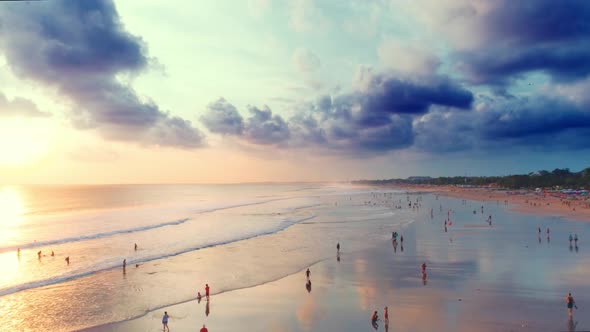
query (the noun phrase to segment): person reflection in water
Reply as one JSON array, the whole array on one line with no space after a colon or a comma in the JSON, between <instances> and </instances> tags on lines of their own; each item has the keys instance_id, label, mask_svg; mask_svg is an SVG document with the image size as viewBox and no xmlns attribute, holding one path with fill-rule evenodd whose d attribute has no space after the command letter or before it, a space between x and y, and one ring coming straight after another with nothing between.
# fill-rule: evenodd
<instances>
[{"instance_id":1,"label":"person reflection in water","mask_svg":"<svg viewBox=\"0 0 590 332\"><path fill-rule=\"evenodd\" d=\"M206 301L206 305L205 312L206 316L209 316L210 312L210 301L208 300Z\"/></svg>"},{"instance_id":2,"label":"person reflection in water","mask_svg":"<svg viewBox=\"0 0 590 332\"><path fill-rule=\"evenodd\" d=\"M308 280L306 284L306 288L309 294L311 292L312 288L311 280Z\"/></svg>"},{"instance_id":3,"label":"person reflection in water","mask_svg":"<svg viewBox=\"0 0 590 332\"><path fill-rule=\"evenodd\" d=\"M573 320L573 316L569 316L567 324L567 331L570 332L574 332L576 328L578 322Z\"/></svg>"}]
</instances>

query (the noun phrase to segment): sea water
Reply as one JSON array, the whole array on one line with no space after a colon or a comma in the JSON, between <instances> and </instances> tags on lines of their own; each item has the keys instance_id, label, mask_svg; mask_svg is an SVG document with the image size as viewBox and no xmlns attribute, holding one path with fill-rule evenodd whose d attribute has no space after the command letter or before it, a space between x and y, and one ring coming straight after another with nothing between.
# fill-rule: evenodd
<instances>
[{"instance_id":1,"label":"sea water","mask_svg":"<svg viewBox=\"0 0 590 332\"><path fill-rule=\"evenodd\" d=\"M198 291L204 294L204 284L209 283L214 294L254 286L281 278L334 254L336 243L341 242L343 253L367 248L373 241L390 236L392 229L403 227L414 220L411 211L395 209L393 205L369 206L367 202L376 200L374 191L340 184L243 184L239 185L130 185L108 186L30 186L0 188L0 262L3 272L0 276L0 308L9 318L5 327L35 331L69 331L139 317L159 308L195 299ZM406 197L394 191L386 190L380 193L395 194L405 201Z\"/></svg>"}]
</instances>

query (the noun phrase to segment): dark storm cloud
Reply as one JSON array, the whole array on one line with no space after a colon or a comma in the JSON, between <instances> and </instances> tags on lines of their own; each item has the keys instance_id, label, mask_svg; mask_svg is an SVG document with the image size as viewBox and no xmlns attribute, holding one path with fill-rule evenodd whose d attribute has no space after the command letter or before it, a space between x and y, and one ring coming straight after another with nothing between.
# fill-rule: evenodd
<instances>
[{"instance_id":1,"label":"dark storm cloud","mask_svg":"<svg viewBox=\"0 0 590 332\"><path fill-rule=\"evenodd\" d=\"M491 10L482 14L474 19L475 27L464 27L473 30L480 42L477 48L456 53L455 56L458 61L458 68L464 73L467 80L476 84L506 85L511 79L532 71L542 71L559 81L568 81L586 77L590 74L590 1L580 0L555 1L551 0L527 1L516 1L505 0L491 2Z\"/></svg>"},{"instance_id":2,"label":"dark storm cloud","mask_svg":"<svg viewBox=\"0 0 590 332\"><path fill-rule=\"evenodd\" d=\"M418 114L427 112L430 106L434 104L444 106L466 109L470 107L473 100L471 92L460 87L446 78L431 77L425 82L416 81L402 80L382 75L375 75L370 81L367 91L358 97L364 108L373 113L410 114Z\"/></svg>"},{"instance_id":3,"label":"dark storm cloud","mask_svg":"<svg viewBox=\"0 0 590 332\"><path fill-rule=\"evenodd\" d=\"M0 118L15 117L25 117L29 118L42 117L50 117L52 113L41 112L33 102L27 99L19 97L16 97L11 100L8 99L4 94L0 92Z\"/></svg>"},{"instance_id":4,"label":"dark storm cloud","mask_svg":"<svg viewBox=\"0 0 590 332\"><path fill-rule=\"evenodd\" d=\"M143 144L192 148L202 145L202 135L188 121L172 116L150 100L143 100L131 87L120 82L117 76L136 73L147 68L149 60L146 54L146 47L142 39L127 32L121 22L113 2L108 0L96 0L74 1L57 0L44 2L4 4L0 10L0 48L12 69L17 75L57 88L58 92L73 100L72 120L76 127L96 129L103 136L110 139L133 141Z\"/></svg>"},{"instance_id":5,"label":"dark storm cloud","mask_svg":"<svg viewBox=\"0 0 590 332\"><path fill-rule=\"evenodd\" d=\"M434 105L448 110L469 109L473 100L472 93L444 78L436 77L423 81L400 80L384 75L375 75L369 74L363 76L362 88L348 93L335 96L322 95L311 103L303 103L296 109L296 113L287 121L275 114L266 106L261 109L250 107L251 117L246 120L243 131L231 130L216 130L217 133L234 135L251 143L268 145L272 144L281 146L323 148L349 154L362 155L410 147L414 141L413 121L415 117L425 113ZM231 116L224 115L220 123L242 123L242 118L237 113L234 106L223 100L223 114L231 113Z\"/></svg>"},{"instance_id":6,"label":"dark storm cloud","mask_svg":"<svg viewBox=\"0 0 590 332\"><path fill-rule=\"evenodd\" d=\"M574 104L562 99L542 97L535 98L515 98L505 99L501 98L482 100L477 111L466 113L452 113L436 110L420 119L415 125L416 139L416 147L423 150L439 152L444 152L464 150L476 147L490 149L494 148L525 147L539 147L550 150L556 148L590 148L590 114L580 105Z\"/></svg>"},{"instance_id":7,"label":"dark storm cloud","mask_svg":"<svg viewBox=\"0 0 590 332\"><path fill-rule=\"evenodd\" d=\"M244 122L242 117L234 106L222 98L221 98L216 101L211 103L207 107L207 111L201 118L201 122L206 126L208 130L214 133L226 135L241 135L244 129Z\"/></svg>"}]
</instances>

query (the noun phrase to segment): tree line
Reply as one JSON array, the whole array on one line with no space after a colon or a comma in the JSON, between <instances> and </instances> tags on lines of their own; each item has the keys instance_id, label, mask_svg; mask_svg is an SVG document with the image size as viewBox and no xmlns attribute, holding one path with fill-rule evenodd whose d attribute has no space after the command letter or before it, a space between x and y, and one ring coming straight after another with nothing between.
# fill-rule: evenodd
<instances>
[{"instance_id":1,"label":"tree line","mask_svg":"<svg viewBox=\"0 0 590 332\"><path fill-rule=\"evenodd\" d=\"M575 189L590 189L590 166L579 172L571 172L569 168L561 169L557 168L552 171L547 171L543 170L526 174L522 174L503 176L473 176L467 177L463 176L445 177L430 178L426 177L413 177L405 179L363 180L353 181L354 184L376 185L399 184L415 184L438 185L461 185L484 186L494 185L502 188L515 189L553 188L555 187Z\"/></svg>"}]
</instances>

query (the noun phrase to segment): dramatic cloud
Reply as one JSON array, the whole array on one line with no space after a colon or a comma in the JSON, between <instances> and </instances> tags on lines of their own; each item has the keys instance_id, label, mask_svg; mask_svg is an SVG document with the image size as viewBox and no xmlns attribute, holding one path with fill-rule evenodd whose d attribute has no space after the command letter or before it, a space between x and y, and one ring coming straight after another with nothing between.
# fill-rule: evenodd
<instances>
[{"instance_id":1,"label":"dramatic cloud","mask_svg":"<svg viewBox=\"0 0 590 332\"><path fill-rule=\"evenodd\" d=\"M401 80L385 74L376 75L368 70L364 70L356 77L355 90L335 96L324 95L317 98L315 102L302 104L296 109L296 114L287 121L275 114L266 106L262 110L251 106L250 111L252 115L245 123L243 131L234 130L225 123L242 123L242 119L232 105L223 100L212 103L218 120L215 126L207 125L214 132L233 135L251 143L266 145L270 144L290 147L327 149L346 154L361 155L411 147L414 141L413 119L425 113L434 106L453 112L460 109L469 109L473 100L472 94L446 78L440 77L431 77L427 80L419 81Z\"/></svg>"},{"instance_id":2,"label":"dramatic cloud","mask_svg":"<svg viewBox=\"0 0 590 332\"><path fill-rule=\"evenodd\" d=\"M473 34L471 40L475 40L474 45L456 53L459 68L470 82L480 84L506 85L513 78L517 78L528 72L539 71L547 74L557 81L569 81L586 77L590 74L590 2L582 0L561 1L543 0L533 2L504 0L490 2L483 6L481 1L475 1L462 7L462 15L449 18L463 23L463 29Z\"/></svg>"},{"instance_id":3,"label":"dramatic cloud","mask_svg":"<svg viewBox=\"0 0 590 332\"><path fill-rule=\"evenodd\" d=\"M202 134L187 121L161 110L153 101L143 99L129 86L120 82L117 77L138 72L147 68L149 60L146 55L146 47L140 38L129 33L123 27L113 2L108 0L97 0L75 1L56 0L29 4L13 3L3 5L0 11L0 48L16 75L54 87L73 102L72 121L77 128L96 129L104 138L137 142L141 144L192 148L202 145Z\"/></svg>"},{"instance_id":4,"label":"dramatic cloud","mask_svg":"<svg viewBox=\"0 0 590 332\"><path fill-rule=\"evenodd\" d=\"M31 101L20 97L16 97L11 100L8 99L4 94L0 93L0 118L13 117L26 117L30 118L37 117L49 117L52 115L49 113L43 112L39 110L35 104Z\"/></svg>"},{"instance_id":5,"label":"dramatic cloud","mask_svg":"<svg viewBox=\"0 0 590 332\"><path fill-rule=\"evenodd\" d=\"M287 124L280 115L273 115L271 110L266 105L261 109L254 107L249 107L249 110L252 115L247 121L244 134L247 140L253 143L266 145L273 144L280 144L285 141L290 137L290 132Z\"/></svg>"},{"instance_id":6,"label":"dramatic cloud","mask_svg":"<svg viewBox=\"0 0 590 332\"><path fill-rule=\"evenodd\" d=\"M535 146L547 149L551 149L555 147L586 148L590 147L590 113L581 107L564 99L540 97L532 98L489 98L483 97L478 100L475 112L460 113L437 110L422 117L415 123L416 137L416 146L420 149L441 152L463 150L475 147L490 149L522 146L526 147Z\"/></svg>"},{"instance_id":7,"label":"dramatic cloud","mask_svg":"<svg viewBox=\"0 0 590 332\"><path fill-rule=\"evenodd\" d=\"M234 106L222 98L221 98L216 101L209 104L207 113L204 114L201 118L201 122L206 126L208 130L214 133L226 135L241 135L244 129L244 122L242 117Z\"/></svg>"},{"instance_id":8,"label":"dramatic cloud","mask_svg":"<svg viewBox=\"0 0 590 332\"><path fill-rule=\"evenodd\" d=\"M293 57L293 61L295 66L299 71L304 72L311 72L317 70L321 65L319 58L312 52L308 50L302 49L297 49Z\"/></svg>"},{"instance_id":9,"label":"dramatic cloud","mask_svg":"<svg viewBox=\"0 0 590 332\"><path fill-rule=\"evenodd\" d=\"M368 110L372 113L379 113L383 112L387 113L418 114L427 112L431 104L465 109L470 108L473 98L471 92L462 88L448 78L442 77L430 77L420 80L411 81L398 79L387 75L376 75L365 68L361 68L357 74L356 79L356 85L362 93L358 98L364 109Z\"/></svg>"}]
</instances>

